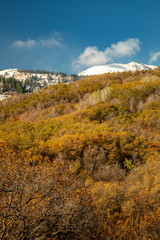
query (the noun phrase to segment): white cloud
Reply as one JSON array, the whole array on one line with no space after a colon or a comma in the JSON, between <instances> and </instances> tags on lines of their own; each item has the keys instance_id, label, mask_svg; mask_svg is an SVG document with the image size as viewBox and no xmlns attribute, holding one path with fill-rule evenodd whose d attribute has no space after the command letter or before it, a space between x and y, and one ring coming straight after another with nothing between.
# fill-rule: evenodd
<instances>
[{"instance_id":1,"label":"white cloud","mask_svg":"<svg viewBox=\"0 0 160 240\"><path fill-rule=\"evenodd\" d=\"M107 55L112 57L110 58L117 57L121 57L130 56L134 54L138 51L140 50L140 43L139 39L135 38L133 38L123 41L121 41L116 44L112 44L111 47L106 48L105 53Z\"/></svg>"},{"instance_id":2,"label":"white cloud","mask_svg":"<svg viewBox=\"0 0 160 240\"><path fill-rule=\"evenodd\" d=\"M88 47L85 49L83 53L81 53L77 60L73 62L73 65L77 68L81 67L82 66L88 66L86 67L97 65L105 64L111 62L112 62L117 58L132 56L133 55L140 50L140 43L139 39L135 38L131 38L124 41L121 41L115 44L113 44L109 47L108 47L103 51L99 51L97 47L96 46L92 47Z\"/></svg>"},{"instance_id":3,"label":"white cloud","mask_svg":"<svg viewBox=\"0 0 160 240\"><path fill-rule=\"evenodd\" d=\"M160 52L157 52L153 54L152 55L149 62L151 63L156 62L159 56L160 56Z\"/></svg>"},{"instance_id":4,"label":"white cloud","mask_svg":"<svg viewBox=\"0 0 160 240\"><path fill-rule=\"evenodd\" d=\"M51 39L44 39L39 41L39 44L42 45L49 47L50 46L57 45L57 46L61 45L60 42L59 42L55 39L53 38L49 38Z\"/></svg>"},{"instance_id":5,"label":"white cloud","mask_svg":"<svg viewBox=\"0 0 160 240\"><path fill-rule=\"evenodd\" d=\"M13 48L14 47L25 48L30 48L30 49L34 47L35 45L36 47L37 42L34 40L30 40L30 39L26 41L17 40L12 43Z\"/></svg>"},{"instance_id":6,"label":"white cloud","mask_svg":"<svg viewBox=\"0 0 160 240\"><path fill-rule=\"evenodd\" d=\"M100 51L96 48L98 47L87 47L84 51L79 57L77 62L81 65L91 66L94 65L100 64L104 64L109 61L112 60L104 53L106 52Z\"/></svg>"},{"instance_id":7,"label":"white cloud","mask_svg":"<svg viewBox=\"0 0 160 240\"><path fill-rule=\"evenodd\" d=\"M48 38L41 38L37 40L35 40L29 39L25 41L19 40L14 41L11 46L14 47L21 48L25 48L32 49L33 47L40 46L50 47L51 46L60 46L61 44L61 42L59 38L57 33L56 32L55 36Z\"/></svg>"}]
</instances>

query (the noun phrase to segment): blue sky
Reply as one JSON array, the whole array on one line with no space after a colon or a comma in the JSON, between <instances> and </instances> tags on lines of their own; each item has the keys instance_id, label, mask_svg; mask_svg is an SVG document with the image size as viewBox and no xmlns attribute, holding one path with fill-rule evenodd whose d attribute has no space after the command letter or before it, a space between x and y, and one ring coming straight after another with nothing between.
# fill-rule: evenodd
<instances>
[{"instance_id":1,"label":"blue sky","mask_svg":"<svg viewBox=\"0 0 160 240\"><path fill-rule=\"evenodd\" d=\"M160 66L160 0L65 0L0 0L0 7L1 11L0 18L0 69L12 68L33 69L42 69L46 70L66 72L67 74L76 73L95 65L101 65L115 62L120 63L127 63L133 61Z\"/></svg>"}]
</instances>

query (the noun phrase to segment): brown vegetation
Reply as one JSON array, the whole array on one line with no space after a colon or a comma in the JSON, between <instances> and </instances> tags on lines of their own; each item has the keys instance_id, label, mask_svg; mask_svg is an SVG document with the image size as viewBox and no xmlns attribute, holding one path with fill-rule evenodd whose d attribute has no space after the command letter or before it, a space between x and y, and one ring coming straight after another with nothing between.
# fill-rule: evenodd
<instances>
[{"instance_id":1,"label":"brown vegetation","mask_svg":"<svg viewBox=\"0 0 160 240\"><path fill-rule=\"evenodd\" d=\"M160 131L160 71L157 69L150 72L146 71L127 72L116 74L107 74L89 77L67 85L61 84L44 89L39 93L20 95L0 103L0 233L0 238L5 240L16 239L25 240L29 239L80 240L95 240L99 239L106 240L118 239L123 240L141 239L145 240L152 239L160 239L159 227L160 223Z\"/></svg>"}]
</instances>

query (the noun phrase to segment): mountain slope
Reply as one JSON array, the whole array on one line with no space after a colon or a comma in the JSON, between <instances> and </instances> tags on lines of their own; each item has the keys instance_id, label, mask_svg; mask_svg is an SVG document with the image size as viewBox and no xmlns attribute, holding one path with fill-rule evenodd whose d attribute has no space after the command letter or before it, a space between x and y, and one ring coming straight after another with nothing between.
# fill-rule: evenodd
<instances>
[{"instance_id":1,"label":"mountain slope","mask_svg":"<svg viewBox=\"0 0 160 240\"><path fill-rule=\"evenodd\" d=\"M102 75L90 76L68 84L59 84L44 88L40 92L18 95L0 103L0 227L0 239L18 239L89 240L97 240L116 239L125 240L141 239L146 240L150 239L155 240L160 239L160 159L160 67L152 71L142 71L115 73L110 73Z\"/></svg>"},{"instance_id":2,"label":"mountain slope","mask_svg":"<svg viewBox=\"0 0 160 240\"><path fill-rule=\"evenodd\" d=\"M157 66L141 64L142 63L131 62L127 64L125 64L115 63L106 65L96 66L89 68L86 70L78 74L80 76L84 76L97 75L107 73L119 72L128 71L145 70L152 70L156 68Z\"/></svg>"},{"instance_id":3,"label":"mountain slope","mask_svg":"<svg viewBox=\"0 0 160 240\"><path fill-rule=\"evenodd\" d=\"M13 75L18 73L18 69L8 69L4 70L1 70L0 73L1 76L13 77Z\"/></svg>"}]
</instances>

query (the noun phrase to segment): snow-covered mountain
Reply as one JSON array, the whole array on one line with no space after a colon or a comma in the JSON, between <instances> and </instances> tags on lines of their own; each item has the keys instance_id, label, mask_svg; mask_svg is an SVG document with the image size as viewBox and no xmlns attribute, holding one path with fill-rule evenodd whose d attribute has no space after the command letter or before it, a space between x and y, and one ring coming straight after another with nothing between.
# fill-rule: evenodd
<instances>
[{"instance_id":1,"label":"snow-covered mountain","mask_svg":"<svg viewBox=\"0 0 160 240\"><path fill-rule=\"evenodd\" d=\"M107 73L119 72L128 71L145 70L152 70L156 68L157 68L157 66L149 65L142 64L142 63L131 62L127 64L125 64L115 63L106 65L96 66L89 68L86 70L78 74L80 76L84 76L97 75Z\"/></svg>"},{"instance_id":2,"label":"snow-covered mountain","mask_svg":"<svg viewBox=\"0 0 160 240\"><path fill-rule=\"evenodd\" d=\"M8 69L4 70L1 70L0 73L1 76L13 77L13 75L18 73L18 69Z\"/></svg>"}]
</instances>

